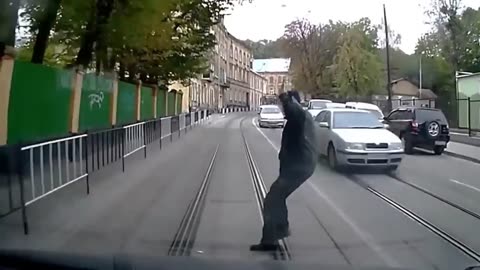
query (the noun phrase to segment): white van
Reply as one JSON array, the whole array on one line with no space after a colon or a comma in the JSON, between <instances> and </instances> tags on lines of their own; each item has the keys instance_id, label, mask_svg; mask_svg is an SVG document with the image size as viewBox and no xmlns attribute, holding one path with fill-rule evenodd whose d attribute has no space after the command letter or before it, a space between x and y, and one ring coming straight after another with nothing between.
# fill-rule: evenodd
<instances>
[{"instance_id":1,"label":"white van","mask_svg":"<svg viewBox=\"0 0 480 270\"><path fill-rule=\"evenodd\" d=\"M346 104L346 108L350 108L368 111L374 114L379 120L383 120L384 116L383 112L381 111L379 107L373 104L361 102L347 102Z\"/></svg>"}]
</instances>

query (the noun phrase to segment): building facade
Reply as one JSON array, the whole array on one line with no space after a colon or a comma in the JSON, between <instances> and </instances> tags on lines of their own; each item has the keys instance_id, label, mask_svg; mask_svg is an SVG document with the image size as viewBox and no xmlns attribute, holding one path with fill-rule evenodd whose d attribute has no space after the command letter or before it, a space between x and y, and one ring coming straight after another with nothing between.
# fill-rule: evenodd
<instances>
[{"instance_id":1,"label":"building facade","mask_svg":"<svg viewBox=\"0 0 480 270\"><path fill-rule=\"evenodd\" d=\"M250 108L256 110L261 104L261 100L263 96L267 94L267 79L261 75L255 72L251 72L250 81Z\"/></svg>"},{"instance_id":2,"label":"building facade","mask_svg":"<svg viewBox=\"0 0 480 270\"><path fill-rule=\"evenodd\" d=\"M207 71L196 78L192 78L187 87L179 87L177 83L175 90L182 90L185 102L190 104L186 107L193 110L200 109L218 109L230 107L249 107L252 109L260 104L260 100L266 89L266 80L260 74L256 73L252 70L253 60L253 54L251 49L246 44L229 33L222 22L214 26L211 31L215 34L217 44L214 49L210 52L209 59L209 67Z\"/></svg>"},{"instance_id":3,"label":"building facade","mask_svg":"<svg viewBox=\"0 0 480 270\"><path fill-rule=\"evenodd\" d=\"M253 62L253 71L263 76L267 80L266 91L266 95L277 95L283 92L288 91L292 89L291 78L289 71L291 59L287 58L274 58L272 59L255 59Z\"/></svg>"}]
</instances>

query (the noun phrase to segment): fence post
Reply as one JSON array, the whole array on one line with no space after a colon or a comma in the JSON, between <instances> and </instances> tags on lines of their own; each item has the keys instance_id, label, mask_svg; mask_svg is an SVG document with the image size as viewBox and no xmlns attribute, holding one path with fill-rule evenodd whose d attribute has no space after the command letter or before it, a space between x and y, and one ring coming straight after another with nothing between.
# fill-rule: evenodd
<instances>
[{"instance_id":1,"label":"fence post","mask_svg":"<svg viewBox=\"0 0 480 270\"><path fill-rule=\"evenodd\" d=\"M471 127L471 98L469 97L467 98L468 106L468 132L469 136L472 136Z\"/></svg>"},{"instance_id":2,"label":"fence post","mask_svg":"<svg viewBox=\"0 0 480 270\"><path fill-rule=\"evenodd\" d=\"M21 143L19 143L18 146L16 153L17 157L16 159L18 168L18 176L20 188L20 194L21 210L24 233L26 235L30 234L29 233L29 229L27 216L27 212L24 194L25 190L24 185L24 177L23 179L24 174L23 170L24 170L22 163L22 156Z\"/></svg>"},{"instance_id":3,"label":"fence post","mask_svg":"<svg viewBox=\"0 0 480 270\"><path fill-rule=\"evenodd\" d=\"M170 117L170 141L173 142L173 133L172 128L173 130L172 121L173 117Z\"/></svg>"},{"instance_id":4,"label":"fence post","mask_svg":"<svg viewBox=\"0 0 480 270\"><path fill-rule=\"evenodd\" d=\"M162 133L162 122L161 118L157 121L159 121L159 134L160 132L159 139L159 148L161 151L162 147L162 136L163 138Z\"/></svg>"},{"instance_id":5,"label":"fence post","mask_svg":"<svg viewBox=\"0 0 480 270\"><path fill-rule=\"evenodd\" d=\"M147 156L147 143L146 139L147 127L146 129L147 124L145 121L143 124L143 137L144 143L143 141L144 147L144 157L146 160Z\"/></svg>"},{"instance_id":6,"label":"fence post","mask_svg":"<svg viewBox=\"0 0 480 270\"><path fill-rule=\"evenodd\" d=\"M89 174L88 163L88 148L89 134L88 129L86 132L85 143L83 147L84 148L85 156L85 164L86 164L85 168L86 176L86 180L87 194L90 194ZM82 139L81 137L80 140ZM83 158L82 156L81 158Z\"/></svg>"},{"instance_id":7,"label":"fence post","mask_svg":"<svg viewBox=\"0 0 480 270\"><path fill-rule=\"evenodd\" d=\"M122 157L122 172L125 172L125 136L126 130L127 129L123 128L122 137L121 135L122 143L121 153Z\"/></svg>"}]
</instances>

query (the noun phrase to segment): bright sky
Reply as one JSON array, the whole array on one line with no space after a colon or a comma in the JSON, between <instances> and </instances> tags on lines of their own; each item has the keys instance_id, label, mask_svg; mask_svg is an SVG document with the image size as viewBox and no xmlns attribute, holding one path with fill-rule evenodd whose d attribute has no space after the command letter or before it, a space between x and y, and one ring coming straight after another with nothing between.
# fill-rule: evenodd
<instances>
[{"instance_id":1,"label":"bright sky","mask_svg":"<svg viewBox=\"0 0 480 270\"><path fill-rule=\"evenodd\" d=\"M400 48L407 53L413 53L418 38L431 27L425 23L430 20L424 13L430 7L431 0L253 0L253 4L247 3L242 6L236 7L231 14L225 18L225 24L230 33L240 39L249 39L253 40L268 39L274 40L282 35L285 25L297 18L307 18L314 23L325 23L329 20L355 21L362 17L368 17L375 23L381 23L383 16L382 4L386 4L389 28L402 36ZM480 0L463 0L463 5L478 8L480 4Z\"/></svg>"}]
</instances>

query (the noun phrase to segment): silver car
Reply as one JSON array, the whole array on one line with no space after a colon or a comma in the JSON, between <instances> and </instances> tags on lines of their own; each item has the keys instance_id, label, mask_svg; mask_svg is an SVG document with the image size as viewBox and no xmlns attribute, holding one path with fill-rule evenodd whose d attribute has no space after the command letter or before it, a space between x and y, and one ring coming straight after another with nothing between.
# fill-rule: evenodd
<instances>
[{"instance_id":1,"label":"silver car","mask_svg":"<svg viewBox=\"0 0 480 270\"><path fill-rule=\"evenodd\" d=\"M285 124L284 114L283 113L280 108L276 105L266 105L261 107L261 109L259 113L258 123L260 127L279 127L283 128Z\"/></svg>"},{"instance_id":2,"label":"silver car","mask_svg":"<svg viewBox=\"0 0 480 270\"><path fill-rule=\"evenodd\" d=\"M401 162L404 155L404 150L402 142L395 134L384 128L384 126L374 115L367 111L351 109L331 109L321 110L315 119L316 125L316 133L320 155L327 157L329 166L334 169L338 169L348 166L369 166L382 167L389 170L396 170Z\"/></svg>"}]
</instances>

